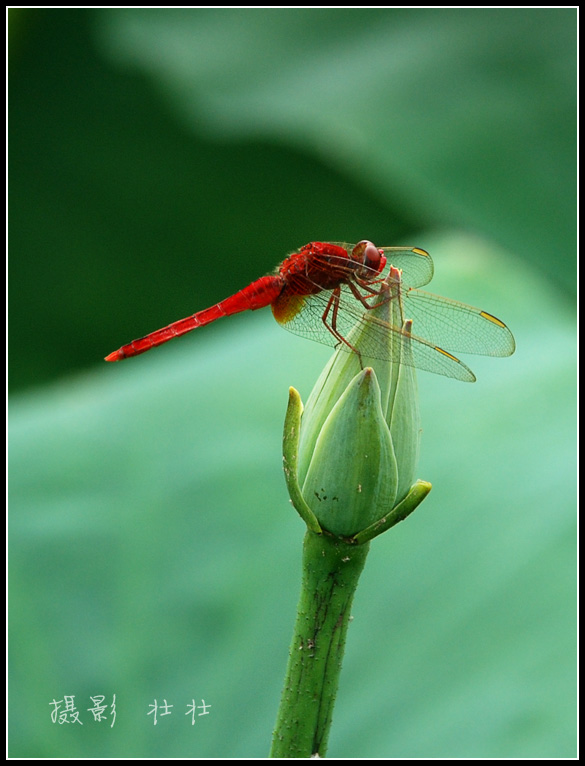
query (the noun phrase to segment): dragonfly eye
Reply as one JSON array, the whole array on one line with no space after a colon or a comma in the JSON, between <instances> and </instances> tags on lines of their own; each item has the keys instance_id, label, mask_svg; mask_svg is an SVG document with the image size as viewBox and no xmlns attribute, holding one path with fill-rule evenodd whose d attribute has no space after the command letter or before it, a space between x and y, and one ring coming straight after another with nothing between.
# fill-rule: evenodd
<instances>
[{"instance_id":1,"label":"dragonfly eye","mask_svg":"<svg viewBox=\"0 0 585 766\"><path fill-rule=\"evenodd\" d=\"M354 248L351 255L351 259L378 273L381 268L382 253L371 241L363 240L358 243Z\"/></svg>"}]
</instances>

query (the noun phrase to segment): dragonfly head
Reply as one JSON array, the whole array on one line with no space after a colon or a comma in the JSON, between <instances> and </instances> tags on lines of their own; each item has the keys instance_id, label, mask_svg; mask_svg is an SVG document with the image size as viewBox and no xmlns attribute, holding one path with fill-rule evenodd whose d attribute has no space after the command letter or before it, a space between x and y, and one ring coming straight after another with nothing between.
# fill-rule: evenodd
<instances>
[{"instance_id":1,"label":"dragonfly head","mask_svg":"<svg viewBox=\"0 0 585 766\"><path fill-rule=\"evenodd\" d=\"M361 240L353 249L350 256L351 260L359 264L364 268L358 270L358 276L365 279L372 278L373 273L378 274L384 269L387 260L382 250L377 248L372 242L365 240Z\"/></svg>"}]
</instances>

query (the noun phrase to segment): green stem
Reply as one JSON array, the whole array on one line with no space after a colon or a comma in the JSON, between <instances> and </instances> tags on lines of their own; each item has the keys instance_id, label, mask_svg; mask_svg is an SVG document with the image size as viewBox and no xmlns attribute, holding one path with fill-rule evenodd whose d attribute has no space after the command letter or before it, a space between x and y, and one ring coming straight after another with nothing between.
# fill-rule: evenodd
<instances>
[{"instance_id":1,"label":"green stem","mask_svg":"<svg viewBox=\"0 0 585 766\"><path fill-rule=\"evenodd\" d=\"M304 540L302 586L282 697L273 738L270 757L298 758L325 755L341 667L352 600L369 548L369 543L362 545L351 545L325 534L320 535L308 530Z\"/></svg>"}]
</instances>

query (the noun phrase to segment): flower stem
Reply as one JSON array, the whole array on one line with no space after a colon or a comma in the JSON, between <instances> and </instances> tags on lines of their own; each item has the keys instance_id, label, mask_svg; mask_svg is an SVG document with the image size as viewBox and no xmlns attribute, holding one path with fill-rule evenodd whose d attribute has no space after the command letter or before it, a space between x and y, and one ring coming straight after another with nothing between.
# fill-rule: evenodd
<instances>
[{"instance_id":1,"label":"flower stem","mask_svg":"<svg viewBox=\"0 0 585 766\"><path fill-rule=\"evenodd\" d=\"M353 596L369 550L369 544L351 545L327 534L320 535L308 530L304 540L302 585L282 697L273 738L270 757L298 758L325 755L341 667Z\"/></svg>"}]
</instances>

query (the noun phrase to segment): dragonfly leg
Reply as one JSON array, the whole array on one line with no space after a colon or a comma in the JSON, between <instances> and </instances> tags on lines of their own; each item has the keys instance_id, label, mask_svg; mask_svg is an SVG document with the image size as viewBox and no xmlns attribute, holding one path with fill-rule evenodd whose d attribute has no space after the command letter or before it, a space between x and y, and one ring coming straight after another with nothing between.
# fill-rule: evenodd
<instances>
[{"instance_id":1,"label":"dragonfly leg","mask_svg":"<svg viewBox=\"0 0 585 766\"><path fill-rule=\"evenodd\" d=\"M388 302L390 298L387 288L383 287L378 290L373 289L369 284L360 284L360 286L369 291L372 295L365 297L358 289L352 281L348 281L347 284L355 298L367 309L370 310L378 307ZM382 295L386 296L379 301L373 304L369 303L368 299Z\"/></svg>"},{"instance_id":2,"label":"dragonfly leg","mask_svg":"<svg viewBox=\"0 0 585 766\"><path fill-rule=\"evenodd\" d=\"M361 369L363 366L361 354L337 329L337 319L339 307L340 289L339 287L332 291L332 292L322 317L322 321L329 332L341 343L345 344L351 351L355 352L358 357ZM328 320L331 313L331 321Z\"/></svg>"},{"instance_id":3,"label":"dragonfly leg","mask_svg":"<svg viewBox=\"0 0 585 766\"><path fill-rule=\"evenodd\" d=\"M377 308L387 303L393 299L397 299L402 313L401 286L400 280L393 281L391 286L387 279L379 280L373 283L366 283L357 279L358 284L363 288L371 293L370 298L377 296L382 296L380 300L375 303L369 303L367 297L362 294L351 280L346 283L356 299L369 310ZM381 283L380 289L373 289L370 285Z\"/></svg>"},{"instance_id":4,"label":"dragonfly leg","mask_svg":"<svg viewBox=\"0 0 585 766\"><path fill-rule=\"evenodd\" d=\"M379 295L386 290L386 282L385 278L379 278L372 281L367 281L355 276L355 282L361 287L368 292L373 295ZM374 286L382 285L381 289Z\"/></svg>"}]
</instances>

